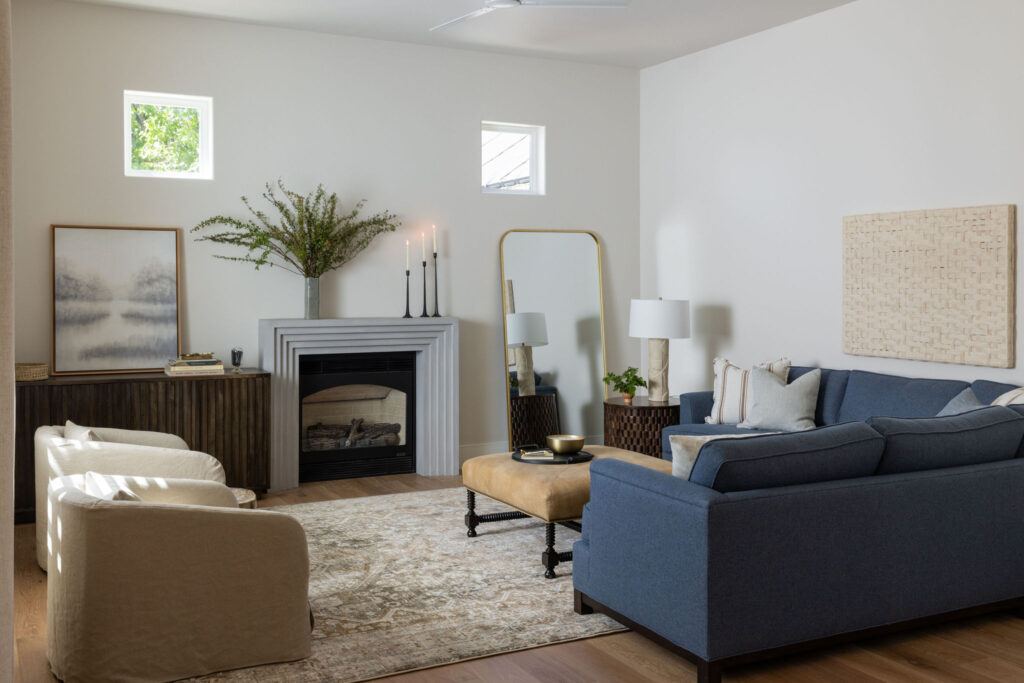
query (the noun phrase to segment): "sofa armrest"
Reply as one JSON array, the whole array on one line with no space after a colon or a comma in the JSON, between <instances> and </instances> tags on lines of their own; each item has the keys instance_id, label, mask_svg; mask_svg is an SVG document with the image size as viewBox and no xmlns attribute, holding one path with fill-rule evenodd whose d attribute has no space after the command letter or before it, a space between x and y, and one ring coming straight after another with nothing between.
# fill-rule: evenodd
<instances>
[{"instance_id":1,"label":"sofa armrest","mask_svg":"<svg viewBox=\"0 0 1024 683\"><path fill-rule=\"evenodd\" d=\"M54 541L55 552L48 580L48 658L56 675L87 671L101 678L116 651L118 672L130 672L154 680L174 680L199 673L306 657L310 651L310 625L308 609L308 555L304 530L294 518L278 512L132 502L102 501L73 488L61 488L59 479L50 489L50 499L63 531Z\"/></svg>"},{"instance_id":2,"label":"sofa armrest","mask_svg":"<svg viewBox=\"0 0 1024 683\"><path fill-rule=\"evenodd\" d=\"M702 391L681 394L679 398L680 408L680 424L703 424L706 417L710 416L713 405L713 391Z\"/></svg>"},{"instance_id":3,"label":"sofa armrest","mask_svg":"<svg viewBox=\"0 0 1024 683\"><path fill-rule=\"evenodd\" d=\"M722 499L722 494L679 478L642 467L609 459L592 462L591 470L591 497L585 512L582 538L574 547L574 585L577 590L700 656L707 655L709 512L712 503Z\"/></svg>"}]
</instances>

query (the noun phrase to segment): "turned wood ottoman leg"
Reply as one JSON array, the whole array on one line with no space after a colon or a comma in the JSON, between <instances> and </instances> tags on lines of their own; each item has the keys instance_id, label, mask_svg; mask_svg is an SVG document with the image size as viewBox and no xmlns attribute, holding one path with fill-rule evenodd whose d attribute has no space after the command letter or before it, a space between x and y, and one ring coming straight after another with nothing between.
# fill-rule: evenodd
<instances>
[{"instance_id":1,"label":"turned wood ottoman leg","mask_svg":"<svg viewBox=\"0 0 1024 683\"><path fill-rule=\"evenodd\" d=\"M545 578L550 579L557 578L554 569L559 562L558 553L554 550L555 536L555 523L547 523L545 528L546 548L542 555L542 563L545 568Z\"/></svg>"},{"instance_id":2,"label":"turned wood ottoman leg","mask_svg":"<svg viewBox=\"0 0 1024 683\"><path fill-rule=\"evenodd\" d=\"M467 489L467 512L465 516L465 524L467 528L467 537L477 537L476 527L481 522L475 511L475 492L471 490Z\"/></svg>"}]
</instances>

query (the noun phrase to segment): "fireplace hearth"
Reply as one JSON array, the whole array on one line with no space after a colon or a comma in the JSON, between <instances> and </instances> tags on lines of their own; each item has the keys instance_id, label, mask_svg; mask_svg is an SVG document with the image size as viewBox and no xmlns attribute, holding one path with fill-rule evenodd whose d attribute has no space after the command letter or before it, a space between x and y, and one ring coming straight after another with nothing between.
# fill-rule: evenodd
<instances>
[{"instance_id":1,"label":"fireplace hearth","mask_svg":"<svg viewBox=\"0 0 1024 683\"><path fill-rule=\"evenodd\" d=\"M416 407L415 402L416 360L414 352L378 352L304 355L299 364L299 481L312 481L415 472Z\"/></svg>"}]
</instances>

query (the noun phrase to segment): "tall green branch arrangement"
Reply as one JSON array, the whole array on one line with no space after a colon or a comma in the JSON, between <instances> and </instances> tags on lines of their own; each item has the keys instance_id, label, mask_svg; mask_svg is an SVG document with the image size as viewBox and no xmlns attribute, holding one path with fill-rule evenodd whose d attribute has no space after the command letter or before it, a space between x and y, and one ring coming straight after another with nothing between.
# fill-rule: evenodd
<instances>
[{"instance_id":1,"label":"tall green branch arrangement","mask_svg":"<svg viewBox=\"0 0 1024 683\"><path fill-rule=\"evenodd\" d=\"M277 211L275 216L254 207L245 195L241 199L254 218L242 219L225 216L214 216L199 223L190 232L195 232L222 225L225 230L200 237L197 241L207 241L244 248L247 253L243 256L214 255L217 259L253 263L257 270L262 266L276 266L308 278L316 278L347 263L367 247L381 233L394 231L400 224L395 215L386 211L361 219L357 218L366 200L360 201L349 211L342 214L336 193L328 194L322 185L306 196L287 190L279 179L275 185L268 182L262 196Z\"/></svg>"}]
</instances>

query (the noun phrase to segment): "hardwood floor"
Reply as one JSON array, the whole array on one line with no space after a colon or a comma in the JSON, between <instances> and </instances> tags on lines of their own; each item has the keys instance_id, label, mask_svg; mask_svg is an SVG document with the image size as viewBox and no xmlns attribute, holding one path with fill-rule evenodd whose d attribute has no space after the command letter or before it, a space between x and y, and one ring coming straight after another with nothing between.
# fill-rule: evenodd
<instances>
[{"instance_id":1,"label":"hardwood floor","mask_svg":"<svg viewBox=\"0 0 1024 683\"><path fill-rule=\"evenodd\" d=\"M968 682L1024 682L1024 619L1008 614L997 614L766 663L725 671L725 681L748 683L873 683L899 681L922 683ZM501 655L380 679L394 683L456 683L487 682L506 683L599 682L673 683L696 680L695 666L631 631ZM15 682L54 681L45 660L45 575L34 562L34 525L17 525L15 532ZM382 477L309 483L291 491L261 498L260 507L459 486L460 477L423 477L416 475L395 475Z\"/></svg>"}]
</instances>

